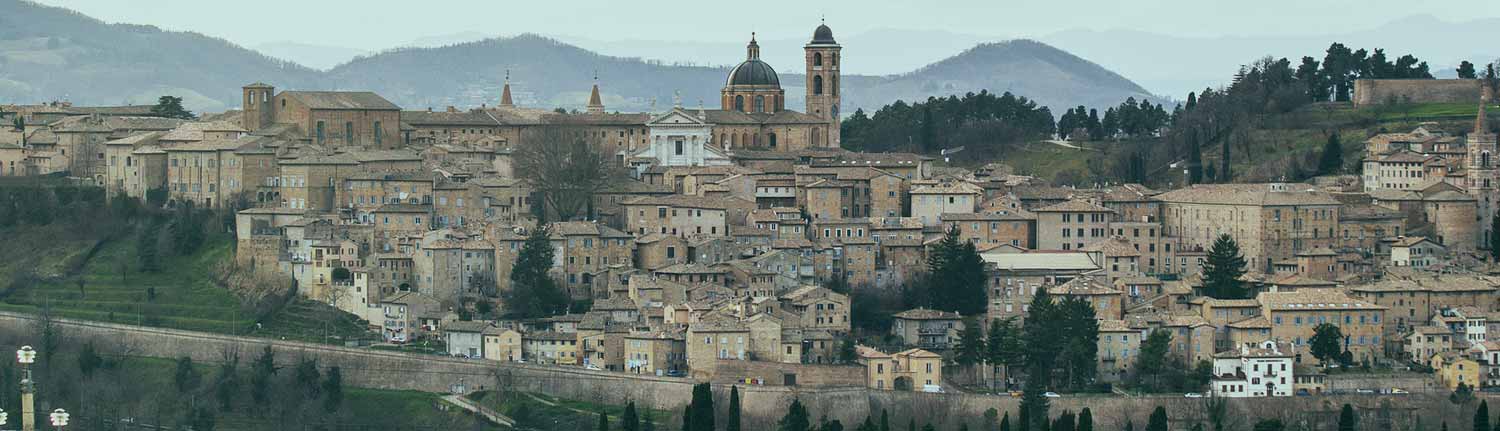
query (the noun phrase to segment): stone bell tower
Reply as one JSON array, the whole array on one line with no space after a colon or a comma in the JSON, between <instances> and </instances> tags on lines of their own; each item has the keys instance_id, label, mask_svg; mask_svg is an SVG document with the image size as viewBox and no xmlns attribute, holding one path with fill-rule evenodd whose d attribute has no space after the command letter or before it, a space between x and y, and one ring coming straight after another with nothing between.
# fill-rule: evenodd
<instances>
[{"instance_id":1,"label":"stone bell tower","mask_svg":"<svg viewBox=\"0 0 1500 431\"><path fill-rule=\"evenodd\" d=\"M839 127L840 121L840 55L841 47L835 40L829 27L821 23L815 30L812 40L804 46L806 70L806 109L808 114L825 119L826 123L821 137L814 136L813 147L838 147L840 139Z\"/></svg>"}]
</instances>

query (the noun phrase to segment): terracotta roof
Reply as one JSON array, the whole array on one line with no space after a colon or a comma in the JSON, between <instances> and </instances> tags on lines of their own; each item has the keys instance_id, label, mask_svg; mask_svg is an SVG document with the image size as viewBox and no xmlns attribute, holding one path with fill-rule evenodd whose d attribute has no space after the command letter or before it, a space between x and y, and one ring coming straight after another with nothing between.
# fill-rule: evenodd
<instances>
[{"instance_id":1,"label":"terracotta roof","mask_svg":"<svg viewBox=\"0 0 1500 431\"><path fill-rule=\"evenodd\" d=\"M1156 196L1160 200L1166 202L1236 205L1270 206L1293 205L1336 205L1340 204L1327 193L1323 192L1308 184L1213 184L1207 185L1199 184L1166 192Z\"/></svg>"},{"instance_id":2,"label":"terracotta roof","mask_svg":"<svg viewBox=\"0 0 1500 431\"><path fill-rule=\"evenodd\" d=\"M279 95L292 98L311 109L342 110L400 110L400 107L373 92L349 91L283 91Z\"/></svg>"},{"instance_id":3,"label":"terracotta roof","mask_svg":"<svg viewBox=\"0 0 1500 431\"><path fill-rule=\"evenodd\" d=\"M1032 210L1032 212L1098 212L1112 213L1116 212L1112 209L1081 200L1073 199L1064 202Z\"/></svg>"}]
</instances>

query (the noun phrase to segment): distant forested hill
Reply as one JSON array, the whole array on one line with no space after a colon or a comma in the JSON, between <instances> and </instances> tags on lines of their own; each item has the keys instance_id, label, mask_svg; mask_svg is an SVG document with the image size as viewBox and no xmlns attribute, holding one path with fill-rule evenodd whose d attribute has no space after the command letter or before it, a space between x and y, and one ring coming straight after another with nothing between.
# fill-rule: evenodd
<instances>
[{"instance_id":1,"label":"distant forested hill","mask_svg":"<svg viewBox=\"0 0 1500 431\"><path fill-rule=\"evenodd\" d=\"M432 48L400 48L360 57L324 72L267 56L221 39L188 32L168 32L149 26L110 24L69 10L17 0L0 0L0 103L28 103L64 99L83 104L146 103L163 94L179 95L195 111L217 111L238 106L241 85L260 80L283 89L374 90L407 109L478 106L497 103L505 73L509 70L517 103L535 107L582 108L596 72L609 110L630 111L668 107L679 90L685 106L716 106L729 65L714 67L676 65L600 54L537 35L497 38ZM898 99L909 101L984 90L1021 94L1059 113L1076 105L1108 106L1130 97L1149 97L1142 87L1095 64L1039 42L1020 40L982 45L909 73L893 76L847 76L843 79L844 113L860 108L874 110ZM801 64L773 64L781 74L790 109L801 109L804 90Z\"/></svg>"}]
</instances>

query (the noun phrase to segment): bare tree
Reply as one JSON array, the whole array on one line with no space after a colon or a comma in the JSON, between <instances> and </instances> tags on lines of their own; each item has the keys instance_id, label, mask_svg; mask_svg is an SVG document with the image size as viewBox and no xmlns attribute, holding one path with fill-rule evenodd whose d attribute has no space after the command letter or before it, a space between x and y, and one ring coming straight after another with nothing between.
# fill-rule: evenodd
<instances>
[{"instance_id":1,"label":"bare tree","mask_svg":"<svg viewBox=\"0 0 1500 431\"><path fill-rule=\"evenodd\" d=\"M621 177L619 170L601 149L604 140L598 132L584 125L572 122L560 116L553 116L560 119L548 125L530 129L523 135L522 144L515 154L516 171L518 176L526 179L534 189L542 194L546 209L554 211L558 220L569 220L584 216L594 194L611 182Z\"/></svg>"}]
</instances>

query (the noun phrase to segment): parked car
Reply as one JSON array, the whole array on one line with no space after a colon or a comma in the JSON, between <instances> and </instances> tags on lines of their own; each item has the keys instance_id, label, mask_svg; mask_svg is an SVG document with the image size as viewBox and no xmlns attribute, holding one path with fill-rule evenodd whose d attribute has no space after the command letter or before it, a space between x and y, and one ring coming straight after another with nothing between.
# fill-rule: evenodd
<instances>
[{"instance_id":1,"label":"parked car","mask_svg":"<svg viewBox=\"0 0 1500 431\"><path fill-rule=\"evenodd\" d=\"M1197 393L1188 393L1184 394L1185 399L1186 398L1203 398L1204 396L1203 394Z\"/></svg>"},{"instance_id":2,"label":"parked car","mask_svg":"<svg viewBox=\"0 0 1500 431\"><path fill-rule=\"evenodd\" d=\"M944 392L941 386L937 385L923 385L922 392L933 393L942 393Z\"/></svg>"},{"instance_id":3,"label":"parked car","mask_svg":"<svg viewBox=\"0 0 1500 431\"><path fill-rule=\"evenodd\" d=\"M666 376L673 377L685 377L685 373L681 370L670 370L666 372Z\"/></svg>"},{"instance_id":4,"label":"parked car","mask_svg":"<svg viewBox=\"0 0 1500 431\"><path fill-rule=\"evenodd\" d=\"M594 364L590 363L585 366L586 369L597 371L602 371L602 368Z\"/></svg>"},{"instance_id":5,"label":"parked car","mask_svg":"<svg viewBox=\"0 0 1500 431\"><path fill-rule=\"evenodd\" d=\"M1045 394L1042 395L1047 398L1059 398L1062 396L1054 392L1049 392L1051 391L1043 393Z\"/></svg>"}]
</instances>

